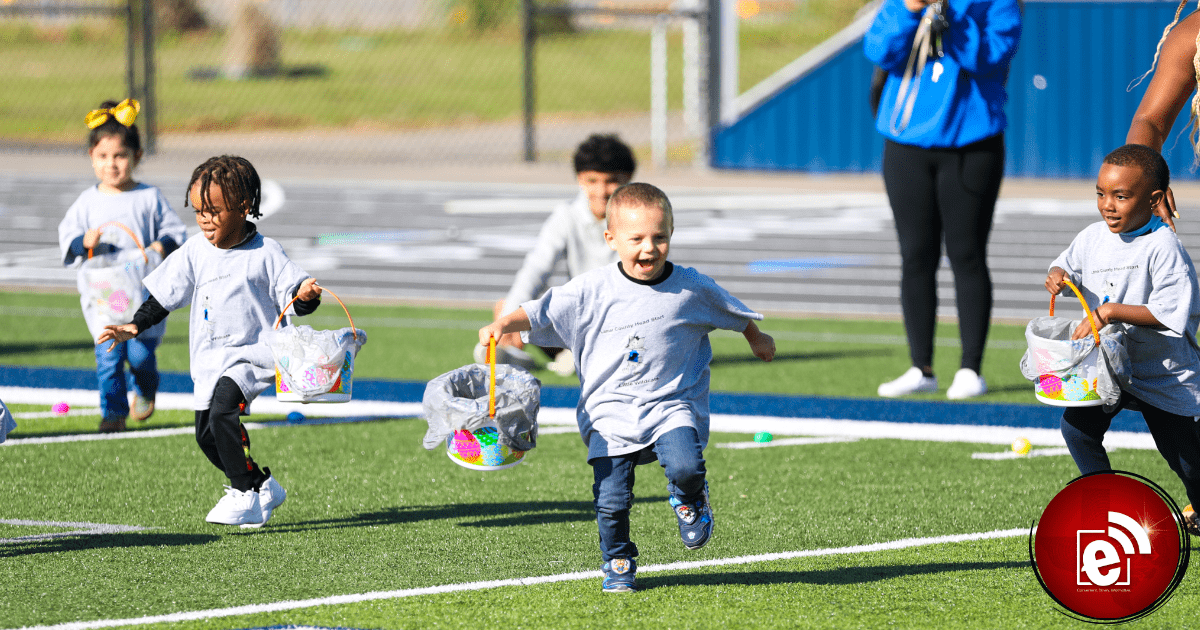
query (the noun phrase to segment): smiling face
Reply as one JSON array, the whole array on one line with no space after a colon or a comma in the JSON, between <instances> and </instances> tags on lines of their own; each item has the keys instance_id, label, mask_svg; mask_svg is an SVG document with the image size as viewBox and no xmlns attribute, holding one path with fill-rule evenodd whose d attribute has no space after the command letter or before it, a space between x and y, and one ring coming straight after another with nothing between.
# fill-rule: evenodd
<instances>
[{"instance_id":1,"label":"smiling face","mask_svg":"<svg viewBox=\"0 0 1200 630\"><path fill-rule=\"evenodd\" d=\"M610 209L609 229L605 231L605 238L610 248L617 252L623 269L631 277L638 280L649 281L658 278L664 269L669 251L670 238L673 231L673 221L660 207L641 205L621 205Z\"/></svg>"},{"instance_id":2,"label":"smiling face","mask_svg":"<svg viewBox=\"0 0 1200 630\"><path fill-rule=\"evenodd\" d=\"M1116 233L1128 232L1142 227L1150 220L1155 206L1163 201L1164 190L1152 190L1153 185L1142 169L1136 166L1121 166L1105 163L1100 168L1096 186L1098 210L1111 232Z\"/></svg>"},{"instance_id":3,"label":"smiling face","mask_svg":"<svg viewBox=\"0 0 1200 630\"><path fill-rule=\"evenodd\" d=\"M120 137L116 135L107 135L100 138L96 145L89 150L89 154L101 191L113 193L128 191L135 185L132 179L132 173L140 158L140 152L135 152L127 146L123 145Z\"/></svg>"},{"instance_id":4,"label":"smiling face","mask_svg":"<svg viewBox=\"0 0 1200 630\"><path fill-rule=\"evenodd\" d=\"M208 241L218 248L229 249L240 243L244 239L247 214L245 209L233 210L228 207L224 199L220 186L211 183L208 190L209 203L207 207L203 206L200 191L201 182L196 182L189 192L189 203L195 210L196 221Z\"/></svg>"},{"instance_id":5,"label":"smiling face","mask_svg":"<svg viewBox=\"0 0 1200 630\"><path fill-rule=\"evenodd\" d=\"M589 207L596 219L600 220L605 218L607 205L609 200L617 188L630 182L631 174L627 173L614 173L586 170L577 173L577 182L588 198Z\"/></svg>"}]
</instances>

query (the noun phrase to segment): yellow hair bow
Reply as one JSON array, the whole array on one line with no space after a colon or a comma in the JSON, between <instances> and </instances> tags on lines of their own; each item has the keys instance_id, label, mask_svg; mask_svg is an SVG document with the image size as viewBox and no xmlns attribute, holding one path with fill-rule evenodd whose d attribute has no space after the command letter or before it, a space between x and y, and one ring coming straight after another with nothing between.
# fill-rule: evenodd
<instances>
[{"instance_id":1,"label":"yellow hair bow","mask_svg":"<svg viewBox=\"0 0 1200 630\"><path fill-rule=\"evenodd\" d=\"M105 123L110 115L118 122L127 127L133 126L140 111L140 103L132 98L128 98L111 108L93 110L86 115L85 121L89 129L93 129Z\"/></svg>"}]
</instances>

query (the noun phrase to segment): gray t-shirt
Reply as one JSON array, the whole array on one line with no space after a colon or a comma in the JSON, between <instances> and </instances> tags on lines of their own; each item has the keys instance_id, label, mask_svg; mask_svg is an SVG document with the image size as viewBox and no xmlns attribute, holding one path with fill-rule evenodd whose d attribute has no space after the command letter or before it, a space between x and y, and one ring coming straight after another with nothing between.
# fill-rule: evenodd
<instances>
[{"instance_id":1,"label":"gray t-shirt","mask_svg":"<svg viewBox=\"0 0 1200 630\"><path fill-rule=\"evenodd\" d=\"M274 381L274 360L261 334L273 327L282 310L292 298L292 294L309 275L291 261L278 243L256 232L243 243L230 249L221 249L209 243L201 233L191 237L143 281L164 309L174 310L191 304L190 325L190 370L194 385L194 409L209 409L216 383L224 375L236 381L249 403Z\"/></svg>"},{"instance_id":2,"label":"gray t-shirt","mask_svg":"<svg viewBox=\"0 0 1200 630\"><path fill-rule=\"evenodd\" d=\"M522 304L533 329L523 335L527 342L572 350L582 390L576 417L583 441L588 447L588 458L623 455L644 449L671 429L693 426L706 446L709 432L709 364L713 355L707 334L716 328L743 332L751 320L763 319L706 276L690 268L670 265L655 284L644 284L626 277L615 263L581 275L537 299Z\"/></svg>"},{"instance_id":3,"label":"gray t-shirt","mask_svg":"<svg viewBox=\"0 0 1200 630\"><path fill-rule=\"evenodd\" d=\"M186 227L158 188L138 183L132 190L116 193L106 193L93 186L84 191L71 206L58 228L60 251L65 265L78 268L86 258L77 258L69 251L72 241L90 231L110 222L117 222L129 228L138 238L143 248L165 237L169 237L177 244L183 243L186 236ZM99 242L112 244L115 248L136 248L135 244L124 231L115 228L105 230ZM166 319L139 335L143 338L161 338L165 333Z\"/></svg>"},{"instance_id":4,"label":"gray t-shirt","mask_svg":"<svg viewBox=\"0 0 1200 630\"><path fill-rule=\"evenodd\" d=\"M1165 328L1128 325L1127 347L1132 369L1132 382L1127 389L1134 396L1165 411L1184 416L1200 416L1200 350L1195 336L1200 319L1200 289L1192 260L1174 233L1162 221L1152 220L1151 231L1138 236L1113 234L1103 222L1092 224L1079 233L1070 245L1052 264L1065 270L1084 295L1093 310L1105 301L1131 305L1145 305Z\"/></svg>"}]
</instances>

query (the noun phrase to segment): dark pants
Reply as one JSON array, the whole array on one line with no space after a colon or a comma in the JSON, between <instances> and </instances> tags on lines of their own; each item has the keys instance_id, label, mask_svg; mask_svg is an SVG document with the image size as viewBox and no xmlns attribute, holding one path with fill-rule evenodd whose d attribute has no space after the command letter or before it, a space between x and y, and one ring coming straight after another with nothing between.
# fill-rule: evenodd
<instances>
[{"instance_id":1,"label":"dark pants","mask_svg":"<svg viewBox=\"0 0 1200 630\"><path fill-rule=\"evenodd\" d=\"M598 457L591 460L594 473L594 496L602 557L604 562L617 558L635 558L638 554L637 546L630 539L629 513L632 506L636 464L642 457L641 451L614 457ZM672 430L663 435L651 446L666 475L668 492L684 503L694 503L703 496L706 471L699 437L695 429L687 427Z\"/></svg>"},{"instance_id":2,"label":"dark pants","mask_svg":"<svg viewBox=\"0 0 1200 630\"><path fill-rule=\"evenodd\" d=\"M937 307L937 276L943 244L953 272L962 349L961 366L979 373L992 309L992 284L987 264L987 244L1004 167L1003 134L959 148L945 149L927 149L886 141L883 158L883 177L897 229L902 264L901 301L912 365L923 368L932 366Z\"/></svg>"},{"instance_id":3,"label":"dark pants","mask_svg":"<svg viewBox=\"0 0 1200 630\"><path fill-rule=\"evenodd\" d=\"M208 459L229 478L231 487L243 492L257 488L267 477L249 455L249 437L240 421L241 404L245 402L245 397L239 386L230 378L222 377L217 382L209 409L195 411L196 441Z\"/></svg>"},{"instance_id":4,"label":"dark pants","mask_svg":"<svg viewBox=\"0 0 1200 630\"><path fill-rule=\"evenodd\" d=\"M1112 469L1102 441L1113 417L1123 408L1135 402L1139 409L1159 451L1170 467L1179 477L1193 506L1200 506L1200 427L1193 417L1175 415L1152 406L1124 392L1117 408L1110 412L1105 412L1102 407L1089 407L1069 408L1065 411L1060 425L1063 436L1078 468L1084 474Z\"/></svg>"}]
</instances>

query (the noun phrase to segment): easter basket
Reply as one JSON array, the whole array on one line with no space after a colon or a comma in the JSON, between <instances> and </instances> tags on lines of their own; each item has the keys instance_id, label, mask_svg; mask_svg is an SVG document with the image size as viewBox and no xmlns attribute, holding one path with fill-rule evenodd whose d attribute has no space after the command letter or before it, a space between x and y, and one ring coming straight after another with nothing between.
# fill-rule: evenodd
<instances>
[{"instance_id":1,"label":"easter basket","mask_svg":"<svg viewBox=\"0 0 1200 630\"><path fill-rule=\"evenodd\" d=\"M451 461L468 469L490 471L506 469L522 463L527 452L536 446L538 412L540 405L540 381L524 370L510 365L495 365L494 341L490 347L488 365L472 364L440 375L427 383L422 402L423 414L429 426L422 445L428 450L444 448Z\"/></svg>"},{"instance_id":2,"label":"easter basket","mask_svg":"<svg viewBox=\"0 0 1200 630\"><path fill-rule=\"evenodd\" d=\"M146 298L146 291L141 282L163 260L156 250L146 250L135 233L121 223L109 222L98 227L100 231L113 227L123 230L133 241L137 248L124 248L112 253L95 255L92 249L88 249L88 257L81 265L77 278L77 285L81 298L81 304L87 326L93 339L97 339L107 326L131 323L134 315Z\"/></svg>"},{"instance_id":3,"label":"easter basket","mask_svg":"<svg viewBox=\"0 0 1200 630\"><path fill-rule=\"evenodd\" d=\"M289 306L297 300L298 296L289 302L266 337L266 342L272 352L276 375L276 399L283 402L318 403L338 403L350 401L352 396L352 379L356 355L367 340L366 332L356 328L348 310L340 298L323 286L322 291L333 296L343 308L350 323L350 327L337 330L316 330L306 325L296 325L278 328Z\"/></svg>"},{"instance_id":4,"label":"easter basket","mask_svg":"<svg viewBox=\"0 0 1200 630\"><path fill-rule=\"evenodd\" d=\"M1097 328L1086 300L1077 287L1069 281L1064 281L1080 299L1093 333L1081 339L1071 340L1071 334L1082 321L1054 315L1055 296L1051 297L1049 316L1036 318L1027 325L1025 334L1028 347L1020 362L1021 373L1035 384L1035 399L1045 404L1063 407L1113 406L1120 400L1121 384L1129 382L1129 361L1125 346L1125 330L1122 324L1110 324L1101 329Z\"/></svg>"}]
</instances>

